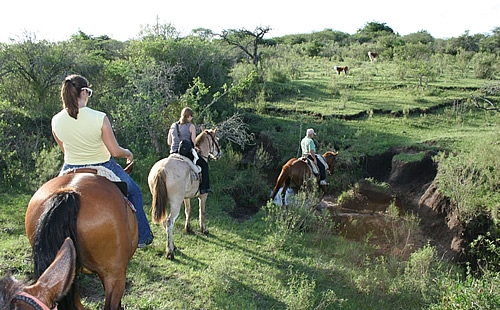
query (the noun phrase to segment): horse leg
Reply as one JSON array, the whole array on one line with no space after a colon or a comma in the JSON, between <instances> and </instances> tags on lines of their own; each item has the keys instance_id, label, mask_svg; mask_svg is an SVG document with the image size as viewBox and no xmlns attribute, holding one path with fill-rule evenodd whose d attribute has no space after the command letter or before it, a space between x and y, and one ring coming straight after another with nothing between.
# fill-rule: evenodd
<instances>
[{"instance_id":1,"label":"horse leg","mask_svg":"<svg viewBox=\"0 0 500 310\"><path fill-rule=\"evenodd\" d=\"M174 244L173 237L173 230L176 218L178 217L180 209L181 202L179 201L180 202L175 202L170 204L171 206L171 211L169 215L165 221L163 223L167 235L166 250L166 257L172 260L174 259L174 251L176 248Z\"/></svg>"},{"instance_id":2,"label":"horse leg","mask_svg":"<svg viewBox=\"0 0 500 310\"><path fill-rule=\"evenodd\" d=\"M282 206L285 206L285 201L286 203L285 197L286 199L286 193L291 183L291 181L289 177L284 183L282 189L281 196Z\"/></svg>"},{"instance_id":3,"label":"horse leg","mask_svg":"<svg viewBox=\"0 0 500 310\"><path fill-rule=\"evenodd\" d=\"M193 233L193 231L190 224L191 210L190 200L191 199L187 198L185 200L184 198L185 214L186 219L185 224L185 232L191 234Z\"/></svg>"},{"instance_id":4,"label":"horse leg","mask_svg":"<svg viewBox=\"0 0 500 310\"><path fill-rule=\"evenodd\" d=\"M75 308L79 310L83 310L85 309L81 302L81 297L77 288L74 289L73 294L74 292L74 300ZM75 288L78 284L74 284Z\"/></svg>"},{"instance_id":5,"label":"horse leg","mask_svg":"<svg viewBox=\"0 0 500 310\"><path fill-rule=\"evenodd\" d=\"M200 232L204 234L204 235L208 235L209 232L207 228L206 229L205 209L206 200L208 195L207 194L203 194L198 197L199 203L199 222Z\"/></svg>"},{"instance_id":6,"label":"horse leg","mask_svg":"<svg viewBox=\"0 0 500 310\"><path fill-rule=\"evenodd\" d=\"M113 275L106 275L103 281L101 278L105 291L105 301L104 310L108 310L123 309L121 306L121 300L124 294L126 282L126 271L124 271L119 274Z\"/></svg>"}]
</instances>

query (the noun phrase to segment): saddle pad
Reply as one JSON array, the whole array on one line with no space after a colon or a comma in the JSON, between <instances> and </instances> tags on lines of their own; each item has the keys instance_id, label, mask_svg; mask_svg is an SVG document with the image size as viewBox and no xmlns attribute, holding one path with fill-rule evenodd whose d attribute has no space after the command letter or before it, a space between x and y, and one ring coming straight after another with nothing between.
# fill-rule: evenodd
<instances>
[{"instance_id":1,"label":"saddle pad","mask_svg":"<svg viewBox=\"0 0 500 310\"><path fill-rule=\"evenodd\" d=\"M182 160L188 164L191 168L193 172L197 174L201 172L201 167L197 165L194 164L189 158L178 153L174 153L170 155L170 156L180 160Z\"/></svg>"},{"instance_id":2,"label":"saddle pad","mask_svg":"<svg viewBox=\"0 0 500 310\"><path fill-rule=\"evenodd\" d=\"M319 174L319 171L317 165L314 163L315 162L307 157L303 156L304 157L300 157L299 159L304 161L308 164L312 171L315 175Z\"/></svg>"},{"instance_id":3,"label":"saddle pad","mask_svg":"<svg viewBox=\"0 0 500 310\"><path fill-rule=\"evenodd\" d=\"M60 171L59 176L71 173L75 173L80 169L92 169L96 170L96 174L104 177L113 182L119 182L121 181L119 177L117 177L115 173L107 168L102 166L85 166L85 167L69 169L61 172Z\"/></svg>"}]
</instances>

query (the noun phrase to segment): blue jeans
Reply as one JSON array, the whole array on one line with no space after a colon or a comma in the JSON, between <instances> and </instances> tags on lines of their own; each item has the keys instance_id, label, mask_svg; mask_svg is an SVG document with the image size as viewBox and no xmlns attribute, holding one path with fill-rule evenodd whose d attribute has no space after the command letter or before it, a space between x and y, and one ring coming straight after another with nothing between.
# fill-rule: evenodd
<instances>
[{"instance_id":1,"label":"blue jeans","mask_svg":"<svg viewBox=\"0 0 500 310\"><path fill-rule=\"evenodd\" d=\"M75 168L79 168L87 166L102 166L110 170L121 180L127 184L128 193L127 197L134 206L136 210L136 215L138 223L138 237L139 243L144 243L152 238L152 233L147 219L143 207L143 199L141 191L139 187L135 182L113 158L111 157L109 161L103 163L82 165L71 165L64 163L61 171L65 171L69 169Z\"/></svg>"}]
</instances>

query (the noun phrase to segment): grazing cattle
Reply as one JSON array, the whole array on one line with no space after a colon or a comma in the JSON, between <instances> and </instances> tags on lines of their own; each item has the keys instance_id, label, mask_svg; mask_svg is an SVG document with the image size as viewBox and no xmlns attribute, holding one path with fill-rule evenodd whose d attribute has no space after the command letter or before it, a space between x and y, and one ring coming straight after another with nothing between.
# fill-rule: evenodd
<instances>
[{"instance_id":1,"label":"grazing cattle","mask_svg":"<svg viewBox=\"0 0 500 310\"><path fill-rule=\"evenodd\" d=\"M368 56L371 62L375 61L376 57L377 59L378 54L375 52L373 52L369 51L368 54Z\"/></svg>"},{"instance_id":2,"label":"grazing cattle","mask_svg":"<svg viewBox=\"0 0 500 310\"><path fill-rule=\"evenodd\" d=\"M339 76L341 73L342 72L344 72L345 75L348 75L348 67L346 66L334 66L334 70L338 73Z\"/></svg>"}]
</instances>

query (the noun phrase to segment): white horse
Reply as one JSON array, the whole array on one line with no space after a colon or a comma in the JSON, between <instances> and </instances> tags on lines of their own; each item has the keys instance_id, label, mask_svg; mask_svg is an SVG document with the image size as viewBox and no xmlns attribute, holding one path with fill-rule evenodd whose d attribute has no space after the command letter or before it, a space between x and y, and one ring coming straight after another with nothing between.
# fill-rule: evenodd
<instances>
[{"instance_id":1,"label":"white horse","mask_svg":"<svg viewBox=\"0 0 500 310\"><path fill-rule=\"evenodd\" d=\"M190 215L191 211L190 198L198 197L199 203L199 221L200 231L204 234L208 234L205 222L205 204L208 194L200 194L199 187L201 175L191 161L187 158L177 154L172 154L168 157L160 160L154 164L150 171L148 178L148 183L152 196L152 218L154 223L162 223L167 234L166 253L166 257L173 260L175 247L173 240L173 230L175 221L179 214L182 202L184 201L186 218L185 227L185 232L192 233L190 222ZM198 154L208 162L209 157L217 161L222 155L215 130L203 130L196 138L195 145L199 150ZM170 213L167 217L167 203L170 203Z\"/></svg>"}]
</instances>

